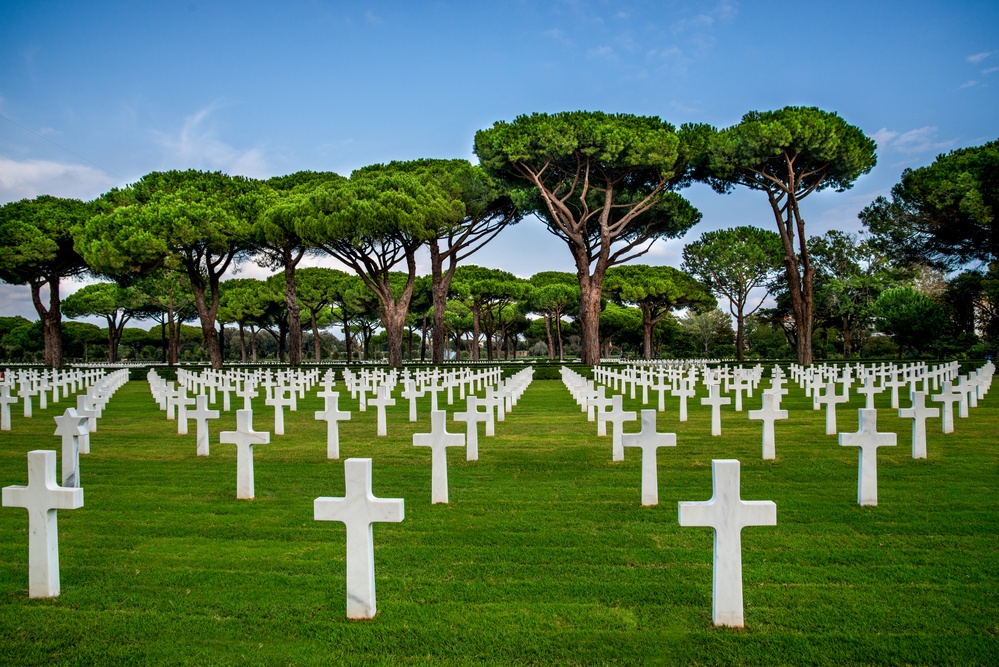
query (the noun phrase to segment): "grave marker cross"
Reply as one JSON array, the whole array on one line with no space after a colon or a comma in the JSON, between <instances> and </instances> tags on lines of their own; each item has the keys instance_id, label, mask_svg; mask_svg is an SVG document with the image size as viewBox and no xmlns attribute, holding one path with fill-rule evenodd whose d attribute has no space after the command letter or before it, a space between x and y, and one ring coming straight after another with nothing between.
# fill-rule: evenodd
<instances>
[{"instance_id":1,"label":"grave marker cross","mask_svg":"<svg viewBox=\"0 0 999 667\"><path fill-rule=\"evenodd\" d=\"M777 396L768 390L763 393L761 410L750 410L748 416L750 420L763 420L762 444L763 450L762 459L767 460L775 460L775 439L774 424L776 420L788 420L788 411L775 406Z\"/></svg>"},{"instance_id":2,"label":"grave marker cross","mask_svg":"<svg viewBox=\"0 0 999 667\"><path fill-rule=\"evenodd\" d=\"M443 503L448 503L448 485L446 447L465 445L465 436L461 434L454 434L446 432L446 411L431 411L432 428L430 434L417 433L413 435L413 446L430 446L432 453L432 504Z\"/></svg>"},{"instance_id":3,"label":"grave marker cross","mask_svg":"<svg viewBox=\"0 0 999 667\"><path fill-rule=\"evenodd\" d=\"M339 444L338 421L351 419L351 411L339 411L338 405L339 392L330 392L325 398L324 410L315 412L315 420L328 421L327 438L327 459L339 459Z\"/></svg>"},{"instance_id":4,"label":"grave marker cross","mask_svg":"<svg viewBox=\"0 0 999 667\"><path fill-rule=\"evenodd\" d=\"M721 430L720 407L731 403L732 399L728 397L722 397L719 393L719 384L711 384L708 386L709 392L708 398L701 398L701 405L710 405L712 409L711 436L721 436Z\"/></svg>"},{"instance_id":5,"label":"grave marker cross","mask_svg":"<svg viewBox=\"0 0 999 667\"><path fill-rule=\"evenodd\" d=\"M62 466L62 486L69 488L80 486L79 469L79 458L81 438L86 438L89 434L86 424L88 418L79 415L74 408L67 408L63 415L54 417L57 427L54 434L62 437L62 448L61 452Z\"/></svg>"},{"instance_id":6,"label":"grave marker cross","mask_svg":"<svg viewBox=\"0 0 999 667\"><path fill-rule=\"evenodd\" d=\"M10 395L10 385L6 384L0 384L0 431L11 431L11 426L10 405L17 403L18 398Z\"/></svg>"},{"instance_id":7,"label":"grave marker cross","mask_svg":"<svg viewBox=\"0 0 999 667\"><path fill-rule=\"evenodd\" d=\"M49 450L34 450L28 452L28 486L10 486L2 488L2 505L6 507L20 507L28 510L29 570L29 598L56 597L60 592L57 509L76 509L83 506L83 488L62 488L56 484L56 452Z\"/></svg>"},{"instance_id":8,"label":"grave marker cross","mask_svg":"<svg viewBox=\"0 0 999 667\"><path fill-rule=\"evenodd\" d=\"M829 382L826 386L826 392L822 395L817 387L814 400L816 404L820 404L824 403L826 406L826 435L837 435L836 405L840 403L846 403L848 400L848 391L844 386L844 395L840 395L836 393L836 382Z\"/></svg>"},{"instance_id":9,"label":"grave marker cross","mask_svg":"<svg viewBox=\"0 0 999 667\"><path fill-rule=\"evenodd\" d=\"M236 410L237 430L232 432L220 432L220 442L224 444L235 444L237 448L237 499L254 499L254 491L253 446L257 444L269 444L270 433L254 431L252 425L252 410Z\"/></svg>"},{"instance_id":10,"label":"grave marker cross","mask_svg":"<svg viewBox=\"0 0 999 667\"><path fill-rule=\"evenodd\" d=\"M877 432L877 409L859 409L859 432L839 434L839 446L855 446L859 448L858 493L858 503L863 506L876 506L878 502L877 475L877 448L884 446L895 446L897 437L894 432L882 433Z\"/></svg>"},{"instance_id":11,"label":"grave marker cross","mask_svg":"<svg viewBox=\"0 0 999 667\"><path fill-rule=\"evenodd\" d=\"M930 397L933 402L942 403L941 409L942 423L942 432L948 434L954 432L954 420L953 405L960 400L960 395L952 390L952 386L950 381L943 381L941 388L941 393Z\"/></svg>"},{"instance_id":12,"label":"grave marker cross","mask_svg":"<svg viewBox=\"0 0 999 667\"><path fill-rule=\"evenodd\" d=\"M676 435L672 433L660 433L656 432L657 410L643 410L641 412L642 427L640 432L635 434L623 434L622 439L622 447L639 447L642 451L642 506L648 506L658 505L657 451L659 447L676 447Z\"/></svg>"},{"instance_id":13,"label":"grave marker cross","mask_svg":"<svg viewBox=\"0 0 999 667\"><path fill-rule=\"evenodd\" d=\"M201 394L196 397L196 409L188 412L188 417L194 419L196 424L196 432L197 456L209 456L209 440L208 419L216 419L220 417L220 410L213 410L208 408L208 396Z\"/></svg>"},{"instance_id":14,"label":"grave marker cross","mask_svg":"<svg viewBox=\"0 0 999 667\"><path fill-rule=\"evenodd\" d=\"M388 386L383 385L378 388L377 394L377 398L370 399L368 403L375 406L377 411L377 436L387 436L386 411L386 407L396 405L396 400L390 397Z\"/></svg>"},{"instance_id":15,"label":"grave marker cross","mask_svg":"<svg viewBox=\"0 0 999 667\"><path fill-rule=\"evenodd\" d=\"M899 418L909 418L913 419L912 442L912 459L927 459L926 442L926 419L940 417L940 409L925 406L926 392L914 391L911 393L912 407L904 409L899 409L898 414Z\"/></svg>"},{"instance_id":16,"label":"grave marker cross","mask_svg":"<svg viewBox=\"0 0 999 667\"><path fill-rule=\"evenodd\" d=\"M604 422L610 422L612 425L612 461L623 461L624 457L624 452L622 444L623 426L625 421L633 421L637 419L636 411L623 411L623 396L619 394L612 397L612 401L611 410L598 413L598 419Z\"/></svg>"},{"instance_id":17,"label":"grave marker cross","mask_svg":"<svg viewBox=\"0 0 999 667\"><path fill-rule=\"evenodd\" d=\"M319 497L314 500L314 519L318 521L341 521L346 527L346 616L351 619L372 619L376 613L375 580L373 542L373 522L401 522L404 518L404 499L383 499L374 497L371 490L372 476L372 459L350 458L345 461L345 498Z\"/></svg>"},{"instance_id":18,"label":"grave marker cross","mask_svg":"<svg viewBox=\"0 0 999 667\"><path fill-rule=\"evenodd\" d=\"M714 528L713 569L713 623L717 626L744 627L744 620L741 538L741 530L748 526L777 525L776 506L772 501L743 501L740 497L740 462L736 460L712 460L713 496L708 502L679 502L679 522L681 526L706 526Z\"/></svg>"},{"instance_id":19,"label":"grave marker cross","mask_svg":"<svg viewBox=\"0 0 999 667\"><path fill-rule=\"evenodd\" d=\"M466 461L478 461L478 433L477 424L480 422L488 422L490 415L485 412L478 412L478 398L472 394L466 397L466 412L455 412L452 420L466 423Z\"/></svg>"}]
</instances>

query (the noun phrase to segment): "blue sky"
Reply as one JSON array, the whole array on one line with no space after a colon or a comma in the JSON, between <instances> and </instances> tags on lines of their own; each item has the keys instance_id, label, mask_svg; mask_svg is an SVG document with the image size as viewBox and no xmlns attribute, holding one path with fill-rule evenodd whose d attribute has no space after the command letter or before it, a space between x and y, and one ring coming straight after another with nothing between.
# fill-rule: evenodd
<instances>
[{"instance_id":1,"label":"blue sky","mask_svg":"<svg viewBox=\"0 0 999 667\"><path fill-rule=\"evenodd\" d=\"M585 109L659 116L672 123L705 122L722 127L738 122L744 112L804 104L836 112L878 141L878 166L846 193L818 192L802 204L810 234L859 229L857 212L896 183L903 169L929 164L937 154L999 137L999 2L629 2L577 1L415 2L22 2L6 0L0 32L0 203L43 194L89 199L155 170L195 168L262 177L309 169L343 173L371 163L427 157L471 159L474 131L525 113ZM709 229L745 224L774 227L764 195L748 192L720 195L701 185L682 192L705 215L685 239L657 244L641 262L678 266L682 246ZM568 250L535 221L527 220L505 232L474 261L526 276L543 269L573 270ZM26 287L0 286L0 313L35 318ZM264 276L267 272L251 264L240 275Z\"/></svg>"}]
</instances>

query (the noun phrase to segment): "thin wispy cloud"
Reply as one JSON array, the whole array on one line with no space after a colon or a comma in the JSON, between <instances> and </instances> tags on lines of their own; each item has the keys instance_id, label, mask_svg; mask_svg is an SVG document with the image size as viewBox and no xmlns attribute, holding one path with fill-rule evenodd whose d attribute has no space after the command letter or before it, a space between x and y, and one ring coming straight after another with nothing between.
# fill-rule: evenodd
<instances>
[{"instance_id":1,"label":"thin wispy cloud","mask_svg":"<svg viewBox=\"0 0 999 667\"><path fill-rule=\"evenodd\" d=\"M967 56L967 61L973 64L978 64L996 54L996 51L988 51L974 54Z\"/></svg>"},{"instance_id":2,"label":"thin wispy cloud","mask_svg":"<svg viewBox=\"0 0 999 667\"><path fill-rule=\"evenodd\" d=\"M960 85L957 90L961 90L974 87L979 84L977 80L968 80Z\"/></svg>"},{"instance_id":3,"label":"thin wispy cloud","mask_svg":"<svg viewBox=\"0 0 999 667\"><path fill-rule=\"evenodd\" d=\"M564 46L569 46L573 43L562 30L558 28L552 28L543 32L542 35Z\"/></svg>"},{"instance_id":4,"label":"thin wispy cloud","mask_svg":"<svg viewBox=\"0 0 999 667\"><path fill-rule=\"evenodd\" d=\"M0 157L0 204L44 195L87 200L95 198L115 185L113 178L105 172L89 166L62 163L45 160L16 160Z\"/></svg>"},{"instance_id":5,"label":"thin wispy cloud","mask_svg":"<svg viewBox=\"0 0 999 667\"><path fill-rule=\"evenodd\" d=\"M956 139L942 140L938 138L938 128L934 126L926 126L904 132L893 131L886 128L882 128L874 133L872 137L880 150L891 150L907 154L914 154L939 151L953 147L956 143Z\"/></svg>"},{"instance_id":6,"label":"thin wispy cloud","mask_svg":"<svg viewBox=\"0 0 999 667\"><path fill-rule=\"evenodd\" d=\"M588 57L608 60L617 60L617 55L613 47L607 45L603 45L589 50L587 53Z\"/></svg>"},{"instance_id":7,"label":"thin wispy cloud","mask_svg":"<svg viewBox=\"0 0 999 667\"><path fill-rule=\"evenodd\" d=\"M173 134L157 133L156 137L164 152L164 160L168 168L187 169L219 170L229 174L260 178L272 175L264 152L259 148L239 149L219 138L215 127L211 124L210 119L223 104L216 101L186 118L178 131Z\"/></svg>"}]
</instances>

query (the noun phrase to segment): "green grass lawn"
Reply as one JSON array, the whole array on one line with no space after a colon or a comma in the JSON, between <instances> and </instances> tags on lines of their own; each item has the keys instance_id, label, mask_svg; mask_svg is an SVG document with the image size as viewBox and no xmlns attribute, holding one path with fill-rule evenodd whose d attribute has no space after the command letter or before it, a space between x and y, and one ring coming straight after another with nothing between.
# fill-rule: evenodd
<instances>
[{"instance_id":1,"label":"green grass lawn","mask_svg":"<svg viewBox=\"0 0 999 667\"><path fill-rule=\"evenodd\" d=\"M710 410L691 400L689 422L677 422L677 398L658 416L659 431L677 432L677 448L659 450L659 507L640 507L640 451L628 448L625 462L611 463L611 437L600 438L560 381L535 381L491 439L480 436L480 461L467 463L461 449L449 449L450 505L430 505L430 450L412 446L412 433L429 431L429 399L422 399L418 424L408 423L408 400L389 410L389 437L375 437L375 410L361 411L343 392L340 409L353 410L353 421L341 423L341 457L372 457L374 495L405 500L405 521L374 526L378 614L371 622L345 619L345 530L341 523L313 521L313 499L344 494L343 462L325 460L325 423L312 420L321 403L312 392L295 413L285 412L286 434L255 450L256 499L235 499L235 446L218 444L218 431L235 429L234 411L211 423L211 457L197 458L194 434L182 436L157 408L145 382L132 381L113 397L80 465L85 507L59 513L62 594L54 600L27 599L27 513L19 508L0 509L0 663L12 665L579 664L774 665L999 664L999 392L993 391L947 436L930 420L927 461L911 459L910 421L896 418L886 393L878 397L880 430L899 432L898 447L879 449L879 507L857 506L857 451L824 434L824 417L794 385L784 403L791 420L776 423L777 460L761 461L761 423L724 408L722 437L710 437ZM712 531L679 527L676 502L706 500L712 495L711 459L736 458L742 462L742 499L775 501L779 524L743 530L745 629L714 628L711 623ZM72 404L65 400L25 421L15 405L12 431L0 433L0 486L26 484L26 451L60 448L52 417ZM862 395L839 409L839 430L855 432ZM271 430L274 412L257 401L255 429ZM640 401L625 400L626 409L641 409ZM463 432L464 424L449 421L449 430ZM759 393L744 408L759 408Z\"/></svg>"}]
</instances>

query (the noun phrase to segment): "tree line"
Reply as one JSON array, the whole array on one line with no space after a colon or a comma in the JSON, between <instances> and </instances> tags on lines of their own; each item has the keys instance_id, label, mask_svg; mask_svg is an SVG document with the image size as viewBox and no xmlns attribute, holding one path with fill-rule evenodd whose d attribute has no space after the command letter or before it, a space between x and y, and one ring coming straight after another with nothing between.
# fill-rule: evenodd
<instances>
[{"instance_id":1,"label":"tree line","mask_svg":"<svg viewBox=\"0 0 999 667\"><path fill-rule=\"evenodd\" d=\"M633 306L641 331L641 356L652 356L656 331L667 327L672 311L689 307L693 317L708 316L718 296L728 299L736 324L734 352L740 359L764 326L782 333L800 363L809 363L817 347L812 335L835 330L846 357L875 330L890 335L900 351L921 352L946 329L969 345L995 340L995 240L991 234L996 183L996 142L943 155L927 168L906 171L889 198L879 198L860 215L869 232L861 239L838 233L808 237L800 203L814 191L847 189L876 164L875 143L833 112L789 106L781 110L747 113L737 125L721 130L700 123L675 127L657 118L595 112L524 115L477 132L473 143L479 166L464 160L418 160L365 167L347 176L309 171L262 180L189 170L152 173L88 202L44 196L0 207L0 280L29 286L44 338L44 363L62 365L62 315L104 314L112 357L128 319L143 315L159 318L174 361L183 321L197 321L213 368L224 364L218 324L237 324L243 351L261 329L272 331L292 366L303 362L303 329L311 332L315 353L321 324L337 319L349 357L356 333L366 340L381 328L390 365L401 365L417 317L433 363L443 363L449 336L468 335L468 355L478 357L482 333L487 352L528 313L541 314L550 357L562 343L563 316L571 316L583 363L598 364L616 307ZM741 227L707 233L684 249L684 270L632 265L656 240L680 237L700 221L701 214L678 191L698 180L723 193L739 185L766 193L778 231ZM514 277L463 277L487 270L465 263L470 256L531 213L569 248L576 274L536 276L519 288ZM221 278L231 268L251 259L278 272L267 282L270 300L251 295L260 288ZM308 254L333 257L351 270L339 276L298 267ZM86 273L106 280L60 301L59 281ZM764 311L748 295L759 286L775 296L778 307ZM979 263L932 293L932 276L968 266ZM417 276L416 253L425 246L431 258L430 276ZM48 287L49 303L42 303L41 288Z\"/></svg>"}]
</instances>

